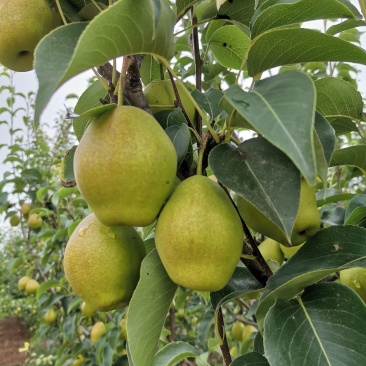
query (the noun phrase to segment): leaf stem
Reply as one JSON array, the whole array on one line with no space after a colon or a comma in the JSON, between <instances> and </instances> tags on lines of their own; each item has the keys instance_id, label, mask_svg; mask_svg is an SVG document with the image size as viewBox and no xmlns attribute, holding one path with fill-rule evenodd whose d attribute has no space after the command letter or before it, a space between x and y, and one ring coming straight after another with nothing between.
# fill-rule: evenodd
<instances>
[{"instance_id":1,"label":"leaf stem","mask_svg":"<svg viewBox=\"0 0 366 366\"><path fill-rule=\"evenodd\" d=\"M94 67L92 67L92 70L95 75L100 83L107 92L109 91L109 87L108 85L103 78L102 78Z\"/></svg>"},{"instance_id":2,"label":"leaf stem","mask_svg":"<svg viewBox=\"0 0 366 366\"><path fill-rule=\"evenodd\" d=\"M68 24L66 19L62 10L62 8L59 2L59 0L56 0L56 4L60 15L62 20L63 24L66 25Z\"/></svg>"},{"instance_id":3,"label":"leaf stem","mask_svg":"<svg viewBox=\"0 0 366 366\"><path fill-rule=\"evenodd\" d=\"M201 142L198 155L197 169L196 174L198 175L202 175L203 162L203 158L209 136L207 133L202 139Z\"/></svg>"},{"instance_id":4,"label":"leaf stem","mask_svg":"<svg viewBox=\"0 0 366 366\"><path fill-rule=\"evenodd\" d=\"M124 57L123 60L122 69L120 75L119 81L118 96L118 101L117 105L120 106L124 105L123 104L123 96L124 88L126 81L126 74L129 67L132 61L129 57Z\"/></svg>"}]
</instances>

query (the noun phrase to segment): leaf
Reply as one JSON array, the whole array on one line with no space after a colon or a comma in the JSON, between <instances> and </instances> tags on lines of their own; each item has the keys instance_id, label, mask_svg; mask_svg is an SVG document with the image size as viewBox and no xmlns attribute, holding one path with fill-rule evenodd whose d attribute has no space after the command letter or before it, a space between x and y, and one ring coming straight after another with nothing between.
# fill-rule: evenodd
<instances>
[{"instance_id":1,"label":"leaf","mask_svg":"<svg viewBox=\"0 0 366 366\"><path fill-rule=\"evenodd\" d=\"M192 6L196 3L197 3L201 0L176 0L176 7L177 17L178 19L182 17L185 12Z\"/></svg>"},{"instance_id":2,"label":"leaf","mask_svg":"<svg viewBox=\"0 0 366 366\"><path fill-rule=\"evenodd\" d=\"M227 68L229 68L238 70L242 68L244 64L243 63L247 50L249 46L249 38L247 34L234 25L229 25L220 28L216 30L210 39L209 45L215 57L219 63Z\"/></svg>"},{"instance_id":3,"label":"leaf","mask_svg":"<svg viewBox=\"0 0 366 366\"><path fill-rule=\"evenodd\" d=\"M42 39L35 52L35 65L40 87L36 98L35 121L37 122L42 112L55 90L72 77L94 66L101 65L116 57L134 54L148 53L158 55L163 58L169 59L174 55L173 29L175 22L175 15L165 0L127 0L117 2L92 20L87 27L84 23L73 23L59 28Z\"/></svg>"},{"instance_id":4,"label":"leaf","mask_svg":"<svg viewBox=\"0 0 366 366\"><path fill-rule=\"evenodd\" d=\"M349 203L346 209L345 218L345 225L358 225L366 216L366 194L359 194L352 198Z\"/></svg>"},{"instance_id":5,"label":"leaf","mask_svg":"<svg viewBox=\"0 0 366 366\"><path fill-rule=\"evenodd\" d=\"M341 149L334 151L330 164L330 166L343 165L348 165L355 166L361 170L366 175L366 145L356 145L358 146L353 146Z\"/></svg>"},{"instance_id":6,"label":"leaf","mask_svg":"<svg viewBox=\"0 0 366 366\"><path fill-rule=\"evenodd\" d=\"M75 178L73 166L74 156L77 146L73 146L66 154L63 158L61 163L60 172L60 178L64 187L70 187L75 186L76 182L75 183Z\"/></svg>"},{"instance_id":7,"label":"leaf","mask_svg":"<svg viewBox=\"0 0 366 366\"><path fill-rule=\"evenodd\" d=\"M42 174L40 173L38 169L32 168L28 169L24 169L21 173L21 177L26 181L33 184L37 182L42 178Z\"/></svg>"},{"instance_id":8,"label":"leaf","mask_svg":"<svg viewBox=\"0 0 366 366\"><path fill-rule=\"evenodd\" d=\"M43 282L39 287L37 291L36 296L37 300L39 300L44 293L51 288L55 287L59 285L59 281L57 280L48 280L50 281Z\"/></svg>"},{"instance_id":9,"label":"leaf","mask_svg":"<svg viewBox=\"0 0 366 366\"><path fill-rule=\"evenodd\" d=\"M270 307L279 299L290 299L301 292L304 288L315 283L330 274L342 268L342 269L360 266L366 266L366 229L355 226L334 226L320 230L316 235L307 240L294 256L289 259L269 280L266 285L267 290L261 298L258 306L257 313L258 324L262 326L264 318Z\"/></svg>"},{"instance_id":10,"label":"leaf","mask_svg":"<svg viewBox=\"0 0 366 366\"><path fill-rule=\"evenodd\" d=\"M243 267L236 267L234 272L228 283L222 290L215 292L210 293L211 301L213 307L216 312L221 305L237 297L248 293L255 292L263 288L263 286L258 282L247 268Z\"/></svg>"},{"instance_id":11,"label":"leaf","mask_svg":"<svg viewBox=\"0 0 366 366\"><path fill-rule=\"evenodd\" d=\"M363 20L361 20L349 19L345 21L329 27L326 33L330 35L334 35L343 31L357 27L364 26L366 26L366 22Z\"/></svg>"},{"instance_id":12,"label":"leaf","mask_svg":"<svg viewBox=\"0 0 366 366\"><path fill-rule=\"evenodd\" d=\"M361 94L349 83L341 79L329 77L316 80L315 85L317 93L317 103L316 107L317 111L327 118L335 129L337 134L345 132L349 132L349 130L357 130L357 127L350 121L354 119L360 120L362 117L363 103ZM351 128L346 126L350 124Z\"/></svg>"},{"instance_id":13,"label":"leaf","mask_svg":"<svg viewBox=\"0 0 366 366\"><path fill-rule=\"evenodd\" d=\"M248 52L247 65L249 76L254 76L264 71L274 67L288 64L309 62L316 61L342 61L366 64L366 51L348 42L320 32L315 30L305 29L276 29L265 32L253 40Z\"/></svg>"},{"instance_id":14,"label":"leaf","mask_svg":"<svg viewBox=\"0 0 366 366\"><path fill-rule=\"evenodd\" d=\"M155 60L153 56L149 55L145 55L145 56L141 64L140 71L141 78L145 86L146 85L147 85L154 80L159 80L161 76L160 75L160 67L159 63Z\"/></svg>"},{"instance_id":15,"label":"leaf","mask_svg":"<svg viewBox=\"0 0 366 366\"><path fill-rule=\"evenodd\" d=\"M252 17L254 13L255 4L256 0L247 0L243 1L226 1L220 8L217 15L218 19L224 19L231 20L249 27Z\"/></svg>"},{"instance_id":16,"label":"leaf","mask_svg":"<svg viewBox=\"0 0 366 366\"><path fill-rule=\"evenodd\" d=\"M74 112L80 115L89 110L101 105L101 99L106 99L107 93L99 81L96 81L83 92L78 101L75 107ZM76 136L79 142L91 119L87 117L86 118L78 117L73 119L73 127Z\"/></svg>"},{"instance_id":17,"label":"leaf","mask_svg":"<svg viewBox=\"0 0 366 366\"><path fill-rule=\"evenodd\" d=\"M235 359L230 365L231 366L269 366L269 364L267 360L264 356L259 353L255 352L250 352L246 354Z\"/></svg>"},{"instance_id":18,"label":"leaf","mask_svg":"<svg viewBox=\"0 0 366 366\"><path fill-rule=\"evenodd\" d=\"M193 357L195 358L199 356L199 352L193 346L188 343L184 342L175 342L167 345L160 350L155 356L153 361L152 366L171 366L184 359L188 357Z\"/></svg>"},{"instance_id":19,"label":"leaf","mask_svg":"<svg viewBox=\"0 0 366 366\"><path fill-rule=\"evenodd\" d=\"M168 127L165 131L171 140L176 150L178 161L178 167L182 163L187 153L191 138L189 130L186 124L184 123L179 126L175 125Z\"/></svg>"},{"instance_id":20,"label":"leaf","mask_svg":"<svg viewBox=\"0 0 366 366\"><path fill-rule=\"evenodd\" d=\"M219 181L232 190L244 198L257 208L290 238L292 230L299 206L300 186L300 176L299 172L286 155L285 155L263 138L255 138L242 142L237 149L229 144L221 144L217 146L210 152L209 159L209 165ZM282 178L286 175L286 179Z\"/></svg>"},{"instance_id":21,"label":"leaf","mask_svg":"<svg viewBox=\"0 0 366 366\"><path fill-rule=\"evenodd\" d=\"M128 310L128 316L127 329L129 350L133 364L141 366L151 366L159 340L161 331L177 287L169 278L161 262L156 250L152 250L145 258L142 263L139 282L131 300ZM143 333L144 337L140 337Z\"/></svg>"},{"instance_id":22,"label":"leaf","mask_svg":"<svg viewBox=\"0 0 366 366\"><path fill-rule=\"evenodd\" d=\"M346 18L360 18L362 17L354 6L350 4L344 4L336 0L300 0L296 1L290 0L268 0L258 8L254 14L252 20L251 37L254 38L260 34L270 29L277 28L287 25L290 25L312 20L323 19Z\"/></svg>"},{"instance_id":23,"label":"leaf","mask_svg":"<svg viewBox=\"0 0 366 366\"><path fill-rule=\"evenodd\" d=\"M307 181L311 184L316 184L316 166L313 136L315 101L315 89L312 80L305 74L294 71L288 71L258 82L252 92L245 92L237 86L230 86L223 99L243 117L260 134L289 157L298 168ZM229 113L228 108L224 105L224 109Z\"/></svg>"},{"instance_id":24,"label":"leaf","mask_svg":"<svg viewBox=\"0 0 366 366\"><path fill-rule=\"evenodd\" d=\"M366 364L366 307L362 300L348 287L334 283L320 283L307 288L301 298L287 302L277 302L269 311L265 319L264 332L264 341L265 353L271 366L339 365L356 366Z\"/></svg>"}]
</instances>

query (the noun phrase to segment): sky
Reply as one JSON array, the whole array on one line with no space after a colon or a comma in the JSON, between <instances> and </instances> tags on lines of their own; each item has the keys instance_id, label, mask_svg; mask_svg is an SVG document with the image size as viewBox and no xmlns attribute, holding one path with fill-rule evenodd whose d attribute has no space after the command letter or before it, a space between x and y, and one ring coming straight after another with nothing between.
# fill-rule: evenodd
<instances>
[{"instance_id":1,"label":"sky","mask_svg":"<svg viewBox=\"0 0 366 366\"><path fill-rule=\"evenodd\" d=\"M52 123L56 118L58 112L65 114L65 105L69 108L73 109L76 99L65 101L66 96L70 94L75 94L80 95L87 88L87 80L93 75L91 71L87 71L77 76L65 83L52 97L48 105L41 116L41 123L43 124L52 125ZM15 87L18 92L27 93L30 91L36 91L38 88L38 82L35 71L29 71L31 72L19 73L14 73L14 81ZM362 94L366 98L366 66L358 64L354 66L361 71L358 77L358 84ZM0 144L8 143L9 139L8 132L5 125L0 125ZM361 38L362 46L366 50L366 33ZM0 149L0 161L4 160L5 149ZM0 77L0 86L6 84L8 80L5 80ZM357 0L350 1L359 9L359 5ZM315 23L311 22L311 27L316 27L316 24L322 25L322 22ZM4 101L0 99L0 107L4 106ZM2 176L3 170L0 164L0 177ZM359 30L366 32L366 26ZM2 115L0 115L0 120L6 118Z\"/></svg>"}]
</instances>

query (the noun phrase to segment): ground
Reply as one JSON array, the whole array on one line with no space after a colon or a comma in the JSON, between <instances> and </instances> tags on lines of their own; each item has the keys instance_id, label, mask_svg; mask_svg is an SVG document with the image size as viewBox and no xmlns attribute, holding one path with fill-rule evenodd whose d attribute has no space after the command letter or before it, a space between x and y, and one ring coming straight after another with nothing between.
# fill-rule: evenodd
<instances>
[{"instance_id":1,"label":"ground","mask_svg":"<svg viewBox=\"0 0 366 366\"><path fill-rule=\"evenodd\" d=\"M26 327L23 326L18 318L12 317L0 321L0 366L19 366L24 365L26 357L26 353L20 353L18 349L24 347L24 342L28 341L28 333Z\"/></svg>"}]
</instances>

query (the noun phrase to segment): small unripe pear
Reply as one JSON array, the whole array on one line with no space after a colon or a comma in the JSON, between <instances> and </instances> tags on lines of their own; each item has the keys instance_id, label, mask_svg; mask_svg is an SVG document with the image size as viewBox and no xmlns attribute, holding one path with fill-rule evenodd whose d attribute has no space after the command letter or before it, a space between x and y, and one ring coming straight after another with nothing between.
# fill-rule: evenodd
<instances>
[{"instance_id":1,"label":"small unripe pear","mask_svg":"<svg viewBox=\"0 0 366 366\"><path fill-rule=\"evenodd\" d=\"M28 282L30 279L30 277L26 276L24 276L20 278L18 282L18 287L19 291L24 291Z\"/></svg>"},{"instance_id":2,"label":"small unripe pear","mask_svg":"<svg viewBox=\"0 0 366 366\"><path fill-rule=\"evenodd\" d=\"M41 217L38 216L38 214L33 214L29 216L28 220L28 224L31 229L37 229L41 227L43 221Z\"/></svg>"},{"instance_id":3,"label":"small unripe pear","mask_svg":"<svg viewBox=\"0 0 366 366\"><path fill-rule=\"evenodd\" d=\"M103 334L105 334L107 330L106 326L103 322L99 321L100 322L96 322L92 328L90 333L90 337L91 341L95 344Z\"/></svg>"},{"instance_id":4,"label":"small unripe pear","mask_svg":"<svg viewBox=\"0 0 366 366\"><path fill-rule=\"evenodd\" d=\"M37 291L40 285L37 280L31 279L27 282L25 289L25 290L27 294L35 294Z\"/></svg>"},{"instance_id":5,"label":"small unripe pear","mask_svg":"<svg viewBox=\"0 0 366 366\"><path fill-rule=\"evenodd\" d=\"M355 268L350 268L339 271L339 282L352 288L363 300L366 304L366 268L360 267L353 267Z\"/></svg>"},{"instance_id":6,"label":"small unripe pear","mask_svg":"<svg viewBox=\"0 0 366 366\"><path fill-rule=\"evenodd\" d=\"M27 215L30 212L31 208L31 204L29 203L24 203L21 205L21 209L20 210L23 215Z\"/></svg>"},{"instance_id":7,"label":"small unripe pear","mask_svg":"<svg viewBox=\"0 0 366 366\"><path fill-rule=\"evenodd\" d=\"M46 323L51 325L52 324L57 320L57 313L55 309L51 308L49 309L48 309L44 317Z\"/></svg>"},{"instance_id":8,"label":"small unripe pear","mask_svg":"<svg viewBox=\"0 0 366 366\"><path fill-rule=\"evenodd\" d=\"M232 337L239 341L242 341L243 330L245 329L245 325L241 322L239 321L235 321L232 326L232 330L231 331Z\"/></svg>"},{"instance_id":9,"label":"small unripe pear","mask_svg":"<svg viewBox=\"0 0 366 366\"><path fill-rule=\"evenodd\" d=\"M86 303L84 301L81 306L81 310L83 315L87 317L94 317L97 312L96 310Z\"/></svg>"},{"instance_id":10,"label":"small unripe pear","mask_svg":"<svg viewBox=\"0 0 366 366\"><path fill-rule=\"evenodd\" d=\"M120 322L121 331L120 335L120 339L123 340L127 340L127 320L124 318L122 318Z\"/></svg>"},{"instance_id":11,"label":"small unripe pear","mask_svg":"<svg viewBox=\"0 0 366 366\"><path fill-rule=\"evenodd\" d=\"M12 215L10 218L10 225L14 227L19 225L20 221L20 217L17 215Z\"/></svg>"}]
</instances>

